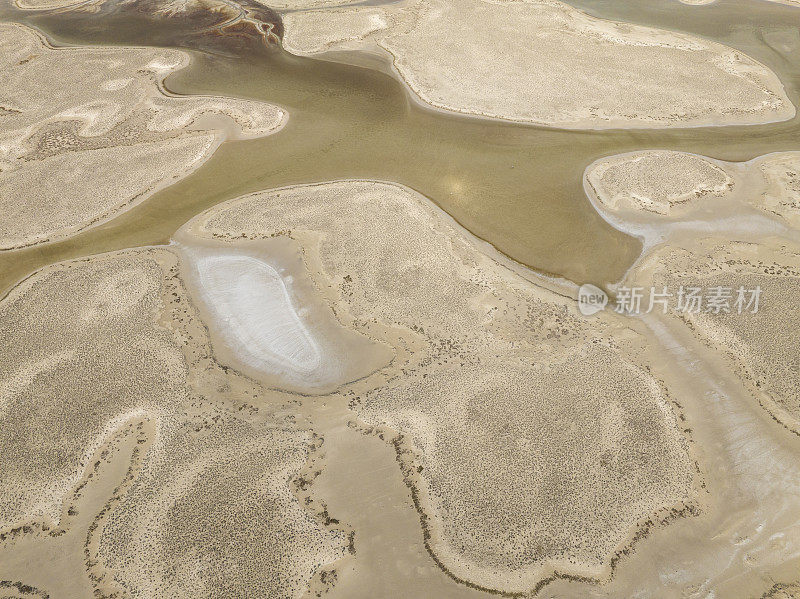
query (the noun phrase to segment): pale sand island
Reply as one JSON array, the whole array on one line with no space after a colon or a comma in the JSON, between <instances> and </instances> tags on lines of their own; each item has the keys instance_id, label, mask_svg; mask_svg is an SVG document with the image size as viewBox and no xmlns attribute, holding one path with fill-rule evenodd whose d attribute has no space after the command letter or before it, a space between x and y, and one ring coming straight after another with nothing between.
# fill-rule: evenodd
<instances>
[{"instance_id":1,"label":"pale sand island","mask_svg":"<svg viewBox=\"0 0 800 599\"><path fill-rule=\"evenodd\" d=\"M734 186L734 180L724 169L702 157L685 153L665 151L651 151L611 157L597 161L587 169L585 177L594 197L607 209L614 212L643 210L661 215L672 215L686 205L686 210L698 204L694 201L704 196L721 197L727 196Z\"/></svg>"},{"instance_id":2,"label":"pale sand island","mask_svg":"<svg viewBox=\"0 0 800 599\"><path fill-rule=\"evenodd\" d=\"M99 224L141 202L160 189L184 177L205 162L225 138L263 136L277 131L289 118L284 110L262 102L209 97L176 97L164 93L159 84L166 75L186 65L189 56L179 51L138 48L51 48L39 34L23 26L0 23L0 66L6 83L0 97L0 209L6 217L0 220L0 251L59 239Z\"/></svg>"},{"instance_id":3,"label":"pale sand island","mask_svg":"<svg viewBox=\"0 0 800 599\"><path fill-rule=\"evenodd\" d=\"M599 159L590 165L584 175L585 189L600 212L614 219L640 220L678 225L695 220L710 220L742 211L758 218L750 219L754 227L759 217L773 220L778 228L800 230L800 151L778 152L760 156L745 162L728 162L688 153L659 150L645 150Z\"/></svg>"},{"instance_id":4,"label":"pale sand island","mask_svg":"<svg viewBox=\"0 0 800 599\"><path fill-rule=\"evenodd\" d=\"M775 72L738 50L685 34L596 18L555 0L413 0L397 4L311 11L292 11L284 15L284 48L293 53L306 56L346 50L381 52L390 56L397 72L421 101L438 108L468 114L566 128L607 128L678 127L772 122L790 119L796 112Z\"/></svg>"},{"instance_id":5,"label":"pale sand island","mask_svg":"<svg viewBox=\"0 0 800 599\"><path fill-rule=\"evenodd\" d=\"M56 9L73 7L87 3L92 0L14 0L14 2L19 8L29 10L39 10Z\"/></svg>"}]
</instances>

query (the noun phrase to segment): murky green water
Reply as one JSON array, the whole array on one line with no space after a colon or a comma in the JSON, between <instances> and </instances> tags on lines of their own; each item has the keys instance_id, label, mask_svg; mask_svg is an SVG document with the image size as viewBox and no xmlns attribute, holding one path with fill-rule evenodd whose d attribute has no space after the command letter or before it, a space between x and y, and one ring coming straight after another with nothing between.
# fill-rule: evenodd
<instances>
[{"instance_id":1,"label":"murky green water","mask_svg":"<svg viewBox=\"0 0 800 599\"><path fill-rule=\"evenodd\" d=\"M344 178L372 178L400 182L428 196L477 236L486 239L509 256L540 271L560 275L578 282L606 283L619 279L640 252L640 242L611 228L594 211L583 193L581 178L585 166L602 155L653 147L690 151L728 160L745 160L770 151L800 149L800 120L762 126L653 130L569 131L486 121L427 110L410 101L404 87L391 76L376 70L298 57L241 41L230 47L220 38L203 41L204 51L192 50L194 64L168 78L167 87L178 93L210 93L267 100L289 109L290 122L282 132L264 139L224 144L203 168L107 224L64 241L0 255L0 288L5 288L34 269L59 260L132 246L163 243L186 221L209 206L250 191L292 184ZM572 4L600 16L691 32L737 47L772 67L780 76L797 105L800 80L800 9L757 0L736 0L703 7L684 6L675 0L582 0ZM173 24L132 17L97 18L90 15L28 15L17 13L11 16L44 30L55 42L187 46Z\"/></svg>"}]
</instances>

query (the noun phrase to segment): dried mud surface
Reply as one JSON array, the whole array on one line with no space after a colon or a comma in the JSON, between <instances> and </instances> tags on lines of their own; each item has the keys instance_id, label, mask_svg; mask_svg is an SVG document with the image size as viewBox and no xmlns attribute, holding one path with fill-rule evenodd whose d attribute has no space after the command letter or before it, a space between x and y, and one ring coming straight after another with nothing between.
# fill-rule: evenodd
<instances>
[{"instance_id":1,"label":"dried mud surface","mask_svg":"<svg viewBox=\"0 0 800 599\"><path fill-rule=\"evenodd\" d=\"M187 266L184 277L209 327L220 358L274 387L302 394L327 394L348 383L366 377L394 359L390 347L342 326L325 303L318 298L313 284L307 277L298 248L282 236L263 243L244 243L235 251L222 244L193 244L193 239L179 235L181 253Z\"/></svg>"}]
</instances>

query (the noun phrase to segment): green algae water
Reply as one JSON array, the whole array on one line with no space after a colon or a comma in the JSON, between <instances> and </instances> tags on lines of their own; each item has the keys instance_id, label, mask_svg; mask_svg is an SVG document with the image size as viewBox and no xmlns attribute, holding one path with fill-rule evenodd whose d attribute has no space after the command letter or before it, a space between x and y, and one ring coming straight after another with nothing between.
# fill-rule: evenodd
<instances>
[{"instance_id":1,"label":"green algae water","mask_svg":"<svg viewBox=\"0 0 800 599\"><path fill-rule=\"evenodd\" d=\"M581 176L586 166L601 156L647 148L665 148L699 153L726 160L746 160L767 152L800 148L800 119L767 125L675 129L576 131L490 121L428 109L409 99L409 91L396 79L381 69L293 56L256 38L208 36L199 40L186 34L187 23L150 19L140 14L29 13L7 10L4 19L20 21L44 31L54 44L145 45L183 48L192 54L192 64L167 78L166 87L177 94L211 94L258 99L279 105L289 111L289 122L281 132L258 140L226 142L201 169L105 224L60 242L0 254L0 288L5 289L40 266L61 260L130 247L165 243L184 222L212 205L256 190L336 179L362 178L395 181L421 192L454 217L460 224L510 257L542 273L602 285L619 280L640 253L641 242L613 228L598 216L584 195ZM767 2L740 1L703 6L686 6L676 2L586 0L572 4L598 16L688 32L739 48L776 71L796 106L800 85L800 9Z\"/></svg>"}]
</instances>

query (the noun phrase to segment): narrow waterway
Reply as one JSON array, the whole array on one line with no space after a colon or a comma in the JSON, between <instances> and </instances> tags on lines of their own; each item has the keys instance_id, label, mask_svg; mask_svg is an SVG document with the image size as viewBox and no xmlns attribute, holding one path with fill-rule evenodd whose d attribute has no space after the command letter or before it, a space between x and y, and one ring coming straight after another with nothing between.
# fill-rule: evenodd
<instances>
[{"instance_id":1,"label":"narrow waterway","mask_svg":"<svg viewBox=\"0 0 800 599\"><path fill-rule=\"evenodd\" d=\"M278 134L255 140L224 143L209 162L190 176L102 226L63 241L0 254L0 289L5 289L35 269L55 261L128 247L164 243L186 220L214 204L251 191L297 183L346 178L371 178L400 182L428 196L464 226L512 258L536 270L580 282L590 281L601 285L619 280L641 251L640 241L612 228L598 216L584 195L581 180L583 169L599 156L649 147L680 149L729 160L745 160L770 151L797 149L800 144L800 119L767 125L661 130L572 131L483 120L430 110L409 99L408 90L387 72L328 61L295 57L275 47L266 48L258 39L219 35L191 36L198 24L174 19L149 20L139 12L85 12L33 13L4 8L0 19L22 21L45 32L54 44L156 45L187 48L192 54L192 65L168 78L166 87L179 94L219 94L259 99L279 104L290 111L289 125ZM800 10L774 3L737 0L697 8L674 2L584 0L572 3L596 15L690 32L740 48L777 71L796 105L800 86Z\"/></svg>"}]
</instances>

